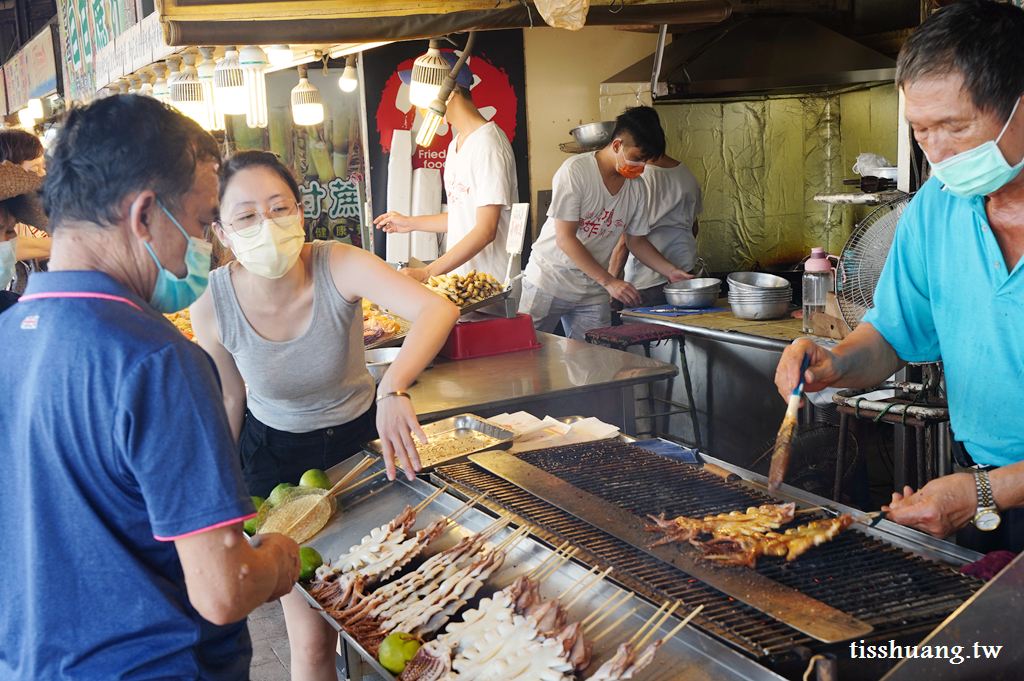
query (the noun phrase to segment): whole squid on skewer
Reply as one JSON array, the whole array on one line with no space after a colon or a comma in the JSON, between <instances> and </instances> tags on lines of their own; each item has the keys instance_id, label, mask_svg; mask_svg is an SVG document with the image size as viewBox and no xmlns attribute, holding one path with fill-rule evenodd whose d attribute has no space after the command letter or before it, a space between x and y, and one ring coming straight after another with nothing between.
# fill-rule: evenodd
<instances>
[{"instance_id":1,"label":"whole squid on skewer","mask_svg":"<svg viewBox=\"0 0 1024 681\"><path fill-rule=\"evenodd\" d=\"M681 517L666 521L663 513L660 517L649 516L656 525L647 527L648 532L658 533L665 535L650 546L657 546L666 543L692 541L701 535L709 534L716 538L758 535L777 528L792 521L795 515L795 503L749 507L746 512L734 511L730 513L708 516L701 520Z\"/></svg>"}]
</instances>

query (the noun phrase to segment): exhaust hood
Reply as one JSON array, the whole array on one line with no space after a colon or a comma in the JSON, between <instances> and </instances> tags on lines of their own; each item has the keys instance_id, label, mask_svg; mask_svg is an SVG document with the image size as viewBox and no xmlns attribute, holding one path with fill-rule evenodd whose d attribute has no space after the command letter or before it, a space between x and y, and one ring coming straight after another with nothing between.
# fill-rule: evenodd
<instances>
[{"instance_id":1,"label":"exhaust hood","mask_svg":"<svg viewBox=\"0 0 1024 681\"><path fill-rule=\"evenodd\" d=\"M896 61L803 17L787 17L750 18L697 30L682 36L665 47L658 86L657 101L811 93L829 91L854 85L890 82L895 79ZM609 83L650 82L654 68L655 55L651 55L605 81Z\"/></svg>"}]
</instances>

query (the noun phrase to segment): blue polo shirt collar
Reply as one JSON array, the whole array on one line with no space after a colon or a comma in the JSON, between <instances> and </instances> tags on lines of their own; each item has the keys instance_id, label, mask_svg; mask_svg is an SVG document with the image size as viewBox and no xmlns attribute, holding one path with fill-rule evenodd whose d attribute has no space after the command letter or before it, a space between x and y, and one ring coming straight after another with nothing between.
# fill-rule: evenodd
<instances>
[{"instance_id":1,"label":"blue polo shirt collar","mask_svg":"<svg viewBox=\"0 0 1024 681\"><path fill-rule=\"evenodd\" d=\"M82 271L60 271L35 273L30 277L24 294L73 292L80 293L97 293L125 298L133 303L153 318L163 319L163 315L158 312L146 301L133 292L126 286L108 274L100 271L84 270Z\"/></svg>"}]
</instances>

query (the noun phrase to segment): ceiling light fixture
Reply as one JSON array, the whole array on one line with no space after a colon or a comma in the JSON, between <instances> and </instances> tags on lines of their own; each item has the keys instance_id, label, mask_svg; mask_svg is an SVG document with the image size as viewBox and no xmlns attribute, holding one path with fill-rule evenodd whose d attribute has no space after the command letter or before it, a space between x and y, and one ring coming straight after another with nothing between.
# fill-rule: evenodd
<instances>
[{"instance_id":1,"label":"ceiling light fixture","mask_svg":"<svg viewBox=\"0 0 1024 681\"><path fill-rule=\"evenodd\" d=\"M224 114L215 106L214 75L217 64L214 56L216 47L210 46L203 46L199 48L203 60L197 64L197 73L204 92L204 99L209 112L209 119L213 130L225 130Z\"/></svg>"},{"instance_id":2,"label":"ceiling light fixture","mask_svg":"<svg viewBox=\"0 0 1024 681\"><path fill-rule=\"evenodd\" d=\"M237 48L233 46L227 46L225 57L215 66L213 84L215 96L215 104L221 115L238 115L246 113L246 109L248 101L243 70L240 67Z\"/></svg>"},{"instance_id":3,"label":"ceiling light fixture","mask_svg":"<svg viewBox=\"0 0 1024 681\"><path fill-rule=\"evenodd\" d=\"M178 77L169 83L170 103L185 115L193 119L205 130L212 130L212 124L203 86L199 79L198 71L195 65L200 54L191 48L182 53L185 65Z\"/></svg>"},{"instance_id":4,"label":"ceiling light fixture","mask_svg":"<svg viewBox=\"0 0 1024 681\"><path fill-rule=\"evenodd\" d=\"M358 75L355 66L356 60L355 55L348 55L346 58L346 66L339 80L339 86L342 91L347 92L353 92L358 86Z\"/></svg>"},{"instance_id":5,"label":"ceiling light fixture","mask_svg":"<svg viewBox=\"0 0 1024 681\"><path fill-rule=\"evenodd\" d=\"M430 39L428 51L415 60L412 68L409 100L415 107L426 108L436 99L443 82L450 70L450 66L447 60L441 55L437 40Z\"/></svg>"},{"instance_id":6,"label":"ceiling light fixture","mask_svg":"<svg viewBox=\"0 0 1024 681\"><path fill-rule=\"evenodd\" d=\"M308 77L307 66L298 66L299 83L291 92L291 105L294 124L301 126L308 126L320 124L324 119L324 110L320 90L309 82Z\"/></svg>"},{"instance_id":7,"label":"ceiling light fixture","mask_svg":"<svg viewBox=\"0 0 1024 681\"><path fill-rule=\"evenodd\" d=\"M423 147L429 146L432 142L438 128L446 113L446 101L455 87L458 74L462 67L469 58L476 38L476 31L470 31L466 46L458 60L444 79L435 99L426 107L427 111L416 139L416 144ZM415 85L416 70L414 66L413 73L413 80Z\"/></svg>"},{"instance_id":8,"label":"ceiling light fixture","mask_svg":"<svg viewBox=\"0 0 1024 681\"><path fill-rule=\"evenodd\" d=\"M266 53L257 45L247 45L239 52L238 61L243 72L246 92L247 96L246 121L247 126L251 128L266 128L268 124L268 113L266 89L266 82L264 70L268 65Z\"/></svg>"},{"instance_id":9,"label":"ceiling light fixture","mask_svg":"<svg viewBox=\"0 0 1024 681\"><path fill-rule=\"evenodd\" d=\"M267 48L266 52L270 65L274 67L286 67L292 64L293 54L289 45L272 45Z\"/></svg>"}]
</instances>

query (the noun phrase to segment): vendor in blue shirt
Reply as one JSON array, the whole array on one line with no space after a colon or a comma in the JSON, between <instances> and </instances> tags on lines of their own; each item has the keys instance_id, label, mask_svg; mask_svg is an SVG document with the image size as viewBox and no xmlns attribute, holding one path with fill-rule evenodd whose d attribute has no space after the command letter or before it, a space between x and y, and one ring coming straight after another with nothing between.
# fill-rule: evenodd
<instances>
[{"instance_id":1,"label":"vendor in blue shirt","mask_svg":"<svg viewBox=\"0 0 1024 681\"><path fill-rule=\"evenodd\" d=\"M300 569L297 544L280 534L258 535L250 546L240 528L256 511L243 483L215 368L208 354L186 339L162 314L184 309L205 289L211 248L202 235L217 216L217 142L193 121L149 97L121 94L69 112L57 139L44 189L53 243L50 272L34 274L20 300L0 316L0 348L19 350L0 363L0 385L18 396L0 408L0 478L4 485L4 528L0 535L0 679L248 679L251 646L244 618L256 607L291 591Z\"/></svg>"},{"instance_id":2,"label":"vendor in blue shirt","mask_svg":"<svg viewBox=\"0 0 1024 681\"><path fill-rule=\"evenodd\" d=\"M908 362L943 361L952 429L970 457L964 470L932 481L916 492L909 487L892 497L889 519L944 537L973 523L967 543L981 550L1024 548L1024 348L1024 173L1024 10L1007 3L965 0L939 10L924 22L905 44L898 58L897 83L905 95L905 114L916 139L927 156L933 175L906 207L874 296L874 307L852 333L832 353L803 338L785 350L775 378L781 393L787 397L796 385L803 355L810 354L806 390L815 391L828 387L864 388L879 384Z\"/></svg>"}]
</instances>

